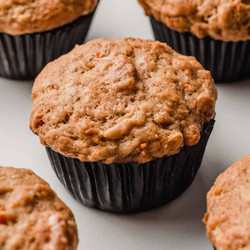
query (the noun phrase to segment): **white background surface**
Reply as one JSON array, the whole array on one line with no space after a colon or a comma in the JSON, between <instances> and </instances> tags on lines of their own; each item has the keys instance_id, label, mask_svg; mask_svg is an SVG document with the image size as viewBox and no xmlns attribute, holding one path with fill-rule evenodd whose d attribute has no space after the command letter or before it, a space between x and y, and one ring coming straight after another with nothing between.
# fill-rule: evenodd
<instances>
[{"instance_id":1,"label":"white background surface","mask_svg":"<svg viewBox=\"0 0 250 250\"><path fill-rule=\"evenodd\" d=\"M217 84L219 96L216 109L217 114L215 128L209 142L201 168L192 186L180 197L166 206L148 212L132 215L123 215L111 214L82 206L71 197L60 183L50 166L44 147L40 145L38 138L29 131L29 117L32 105L31 92L32 82L13 81L0 78L0 165L29 168L49 182L52 187L66 204L71 208L75 215L78 226L80 240L79 249L97 250L115 250L119 249L124 250L171 249L200 250L213 249L206 237L205 227L201 221L205 211L205 196L218 174L238 159L250 153L250 134L249 130L250 118L250 80L226 84ZM88 40L100 37L114 38L127 36L152 39L153 37L150 25L142 10L135 0L102 0L99 6L89 34Z\"/></svg>"}]
</instances>

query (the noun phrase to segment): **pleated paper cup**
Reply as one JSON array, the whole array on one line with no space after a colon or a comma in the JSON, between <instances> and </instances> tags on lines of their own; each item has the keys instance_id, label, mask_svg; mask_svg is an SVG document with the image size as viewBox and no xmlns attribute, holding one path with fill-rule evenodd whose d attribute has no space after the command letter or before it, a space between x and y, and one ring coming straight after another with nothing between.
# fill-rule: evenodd
<instances>
[{"instance_id":1,"label":"pleated paper cup","mask_svg":"<svg viewBox=\"0 0 250 250\"><path fill-rule=\"evenodd\" d=\"M83 162L78 159L66 157L50 148L46 148L51 164L57 176L66 188L78 201L87 206L92 207L111 212L126 213L138 212L152 209L167 203L177 197L188 188L193 181L201 164L205 149L215 121L211 120L209 123L205 124L200 140L196 145L189 147L185 146L178 154L158 159L142 164L129 163L119 164L104 164L101 162Z\"/></svg>"},{"instance_id":2,"label":"pleated paper cup","mask_svg":"<svg viewBox=\"0 0 250 250\"><path fill-rule=\"evenodd\" d=\"M243 79L250 78L250 40L237 42L226 42L219 40L212 39L211 37L207 37L200 39L188 32L181 33L171 29L161 22L156 20L154 17L150 17L151 22L154 34L156 40L167 43L171 47L178 52L182 54L190 56L194 56L202 65L206 69L210 71L212 76L215 80L217 82L234 81Z\"/></svg>"}]
</instances>

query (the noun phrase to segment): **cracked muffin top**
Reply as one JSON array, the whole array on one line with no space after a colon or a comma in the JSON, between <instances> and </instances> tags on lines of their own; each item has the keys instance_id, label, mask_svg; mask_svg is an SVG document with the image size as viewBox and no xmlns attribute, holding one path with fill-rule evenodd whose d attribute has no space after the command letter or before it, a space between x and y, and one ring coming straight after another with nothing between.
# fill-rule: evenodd
<instances>
[{"instance_id":1,"label":"cracked muffin top","mask_svg":"<svg viewBox=\"0 0 250 250\"><path fill-rule=\"evenodd\" d=\"M18 249L23 250L42 250L46 249L61 250L76 250L78 242L77 233L77 229L73 214L67 206L60 200L47 183L36 175L31 170L23 169L19 169L8 167L0 167L0 250Z\"/></svg>"},{"instance_id":2,"label":"cracked muffin top","mask_svg":"<svg viewBox=\"0 0 250 250\"><path fill-rule=\"evenodd\" d=\"M49 0L0 0L0 32L7 33L13 35L17 35L45 31L53 29L71 22L83 15L85 15L93 11L97 3L97 0Z\"/></svg>"},{"instance_id":3,"label":"cracked muffin top","mask_svg":"<svg viewBox=\"0 0 250 250\"><path fill-rule=\"evenodd\" d=\"M227 41L237 41L250 39L250 0L138 0L143 7L147 15L153 15L157 20L162 22L170 28L182 32L190 32L200 38L207 36L209 36L215 39Z\"/></svg>"},{"instance_id":4,"label":"cracked muffin top","mask_svg":"<svg viewBox=\"0 0 250 250\"><path fill-rule=\"evenodd\" d=\"M158 158L178 153L184 145L191 146L198 143L204 123L209 121L215 115L215 103L217 95L213 80L209 72L203 69L196 59L178 54L165 44L155 41L128 38L111 40L101 38L76 47L71 52L48 64L35 80L32 92L33 106L30 121L30 127L40 138L42 144L69 157L77 158L83 161L101 161L105 163L115 163L130 162L143 163Z\"/></svg>"},{"instance_id":5,"label":"cracked muffin top","mask_svg":"<svg viewBox=\"0 0 250 250\"><path fill-rule=\"evenodd\" d=\"M214 185L209 192L207 196L207 213L204 218L204 222L206 223L207 235L217 250L250 250L250 155L247 156L239 160L235 163L218 177Z\"/></svg>"}]
</instances>

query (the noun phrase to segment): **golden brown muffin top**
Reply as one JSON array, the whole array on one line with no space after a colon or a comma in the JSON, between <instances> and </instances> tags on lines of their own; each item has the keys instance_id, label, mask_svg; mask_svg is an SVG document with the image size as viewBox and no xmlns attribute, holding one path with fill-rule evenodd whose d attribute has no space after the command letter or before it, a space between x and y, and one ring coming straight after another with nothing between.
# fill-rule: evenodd
<instances>
[{"instance_id":1,"label":"golden brown muffin top","mask_svg":"<svg viewBox=\"0 0 250 250\"><path fill-rule=\"evenodd\" d=\"M247 156L239 160L230 167L218 177L214 185L209 192L207 196L207 212L204 218L204 222L206 223L207 235L210 240L217 250L250 250L250 155Z\"/></svg>"},{"instance_id":2,"label":"golden brown muffin top","mask_svg":"<svg viewBox=\"0 0 250 250\"><path fill-rule=\"evenodd\" d=\"M97 3L97 0L30 0L0 0L0 32L7 33L13 35L17 35L45 31L53 29L71 22L81 16L90 13L95 7Z\"/></svg>"},{"instance_id":3,"label":"golden brown muffin top","mask_svg":"<svg viewBox=\"0 0 250 250\"><path fill-rule=\"evenodd\" d=\"M182 32L190 32L200 38L207 36L209 36L215 39L227 41L237 41L250 39L250 0L138 0L143 7L147 15L153 15L157 20L162 22L170 28Z\"/></svg>"},{"instance_id":4,"label":"golden brown muffin top","mask_svg":"<svg viewBox=\"0 0 250 250\"><path fill-rule=\"evenodd\" d=\"M47 183L36 175L31 170L23 169L19 169L8 167L0 167L0 250L18 249L23 250L76 250L78 242L77 231L77 227L72 213L68 207L60 200Z\"/></svg>"},{"instance_id":5,"label":"golden brown muffin top","mask_svg":"<svg viewBox=\"0 0 250 250\"><path fill-rule=\"evenodd\" d=\"M97 39L75 48L71 52L48 64L36 79L33 87L32 96L34 101L30 121L30 127L40 138L41 143L69 157L78 158L83 161L102 161L106 163L134 162L141 163L165 156L178 153L184 145L193 146L199 141L204 122L208 121L215 115L215 103L217 95L213 80L209 72L203 69L196 59L178 54L165 44L148 40L126 38L128 39Z\"/></svg>"}]
</instances>

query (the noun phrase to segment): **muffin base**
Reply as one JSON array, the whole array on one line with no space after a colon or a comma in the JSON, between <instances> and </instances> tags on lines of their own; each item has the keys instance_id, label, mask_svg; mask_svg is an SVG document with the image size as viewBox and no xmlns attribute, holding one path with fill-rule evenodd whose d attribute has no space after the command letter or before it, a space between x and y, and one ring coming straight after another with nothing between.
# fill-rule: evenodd
<instances>
[{"instance_id":1,"label":"muffin base","mask_svg":"<svg viewBox=\"0 0 250 250\"><path fill-rule=\"evenodd\" d=\"M158 159L142 164L129 163L121 164L104 164L101 162L83 162L78 159L66 157L61 154L54 151L50 148L46 148L52 167L59 179L71 194L84 205L111 212L128 213L144 211L163 205L174 199L187 189L194 179L201 164L205 149L215 121L211 120L209 123L205 124L200 140L197 144L191 147L185 146L178 154L171 156Z\"/></svg>"},{"instance_id":2,"label":"muffin base","mask_svg":"<svg viewBox=\"0 0 250 250\"><path fill-rule=\"evenodd\" d=\"M234 42L226 42L214 39L207 37L200 39L188 32L181 33L171 29L161 22L157 21L154 17L150 17L155 39L166 43L175 50L180 53L186 55L190 56L194 56L202 65L205 69L210 70L213 77L217 82L233 81L248 78L250 77L250 40L246 41Z\"/></svg>"},{"instance_id":3,"label":"muffin base","mask_svg":"<svg viewBox=\"0 0 250 250\"><path fill-rule=\"evenodd\" d=\"M32 79L36 77L47 63L70 51L77 44L82 44L85 39L91 23L95 10L93 12L87 15L80 17L71 23L65 25L55 29L43 32L13 36L5 33L0 33L0 76L13 79L26 80Z\"/></svg>"}]
</instances>

